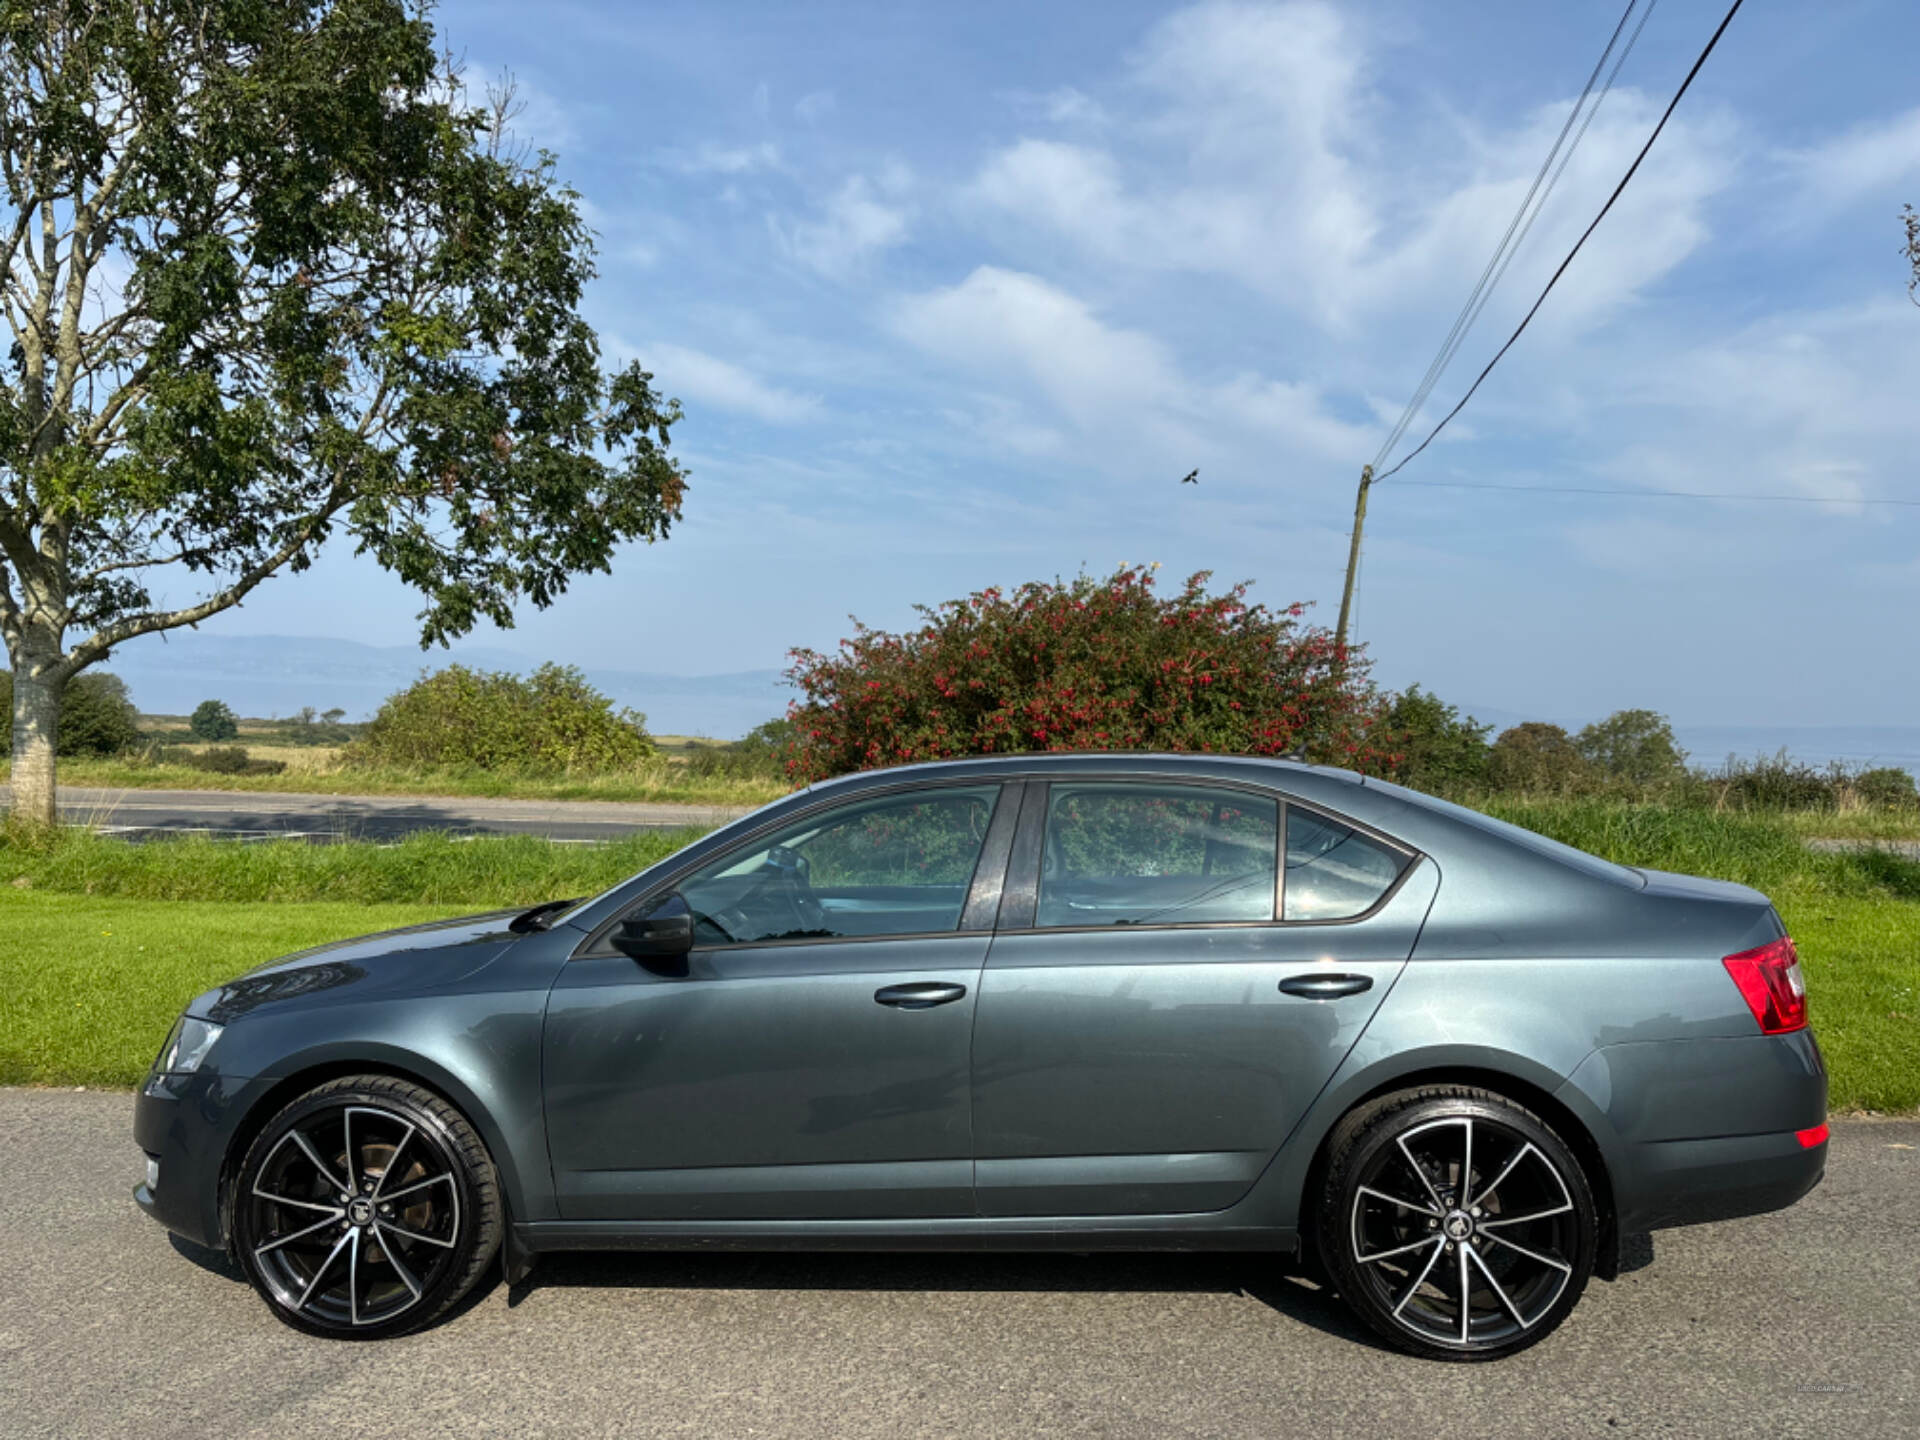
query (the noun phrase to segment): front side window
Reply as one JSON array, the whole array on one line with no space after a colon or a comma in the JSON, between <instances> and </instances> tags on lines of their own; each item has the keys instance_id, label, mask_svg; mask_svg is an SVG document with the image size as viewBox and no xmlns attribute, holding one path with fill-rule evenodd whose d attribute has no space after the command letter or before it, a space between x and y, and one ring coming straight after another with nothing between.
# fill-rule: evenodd
<instances>
[{"instance_id":1,"label":"front side window","mask_svg":"<svg viewBox=\"0 0 1920 1440\"><path fill-rule=\"evenodd\" d=\"M1338 821L1293 805L1287 812L1286 866L1283 889L1283 917L1289 921L1340 920L1360 915L1380 900L1397 879L1407 859L1399 852Z\"/></svg>"},{"instance_id":2,"label":"front side window","mask_svg":"<svg viewBox=\"0 0 1920 1440\"><path fill-rule=\"evenodd\" d=\"M1267 921L1274 919L1278 803L1242 791L1145 783L1055 784L1050 788L1036 921L1041 927Z\"/></svg>"},{"instance_id":3,"label":"front side window","mask_svg":"<svg viewBox=\"0 0 1920 1440\"><path fill-rule=\"evenodd\" d=\"M695 918L695 942L703 945L821 938L924 934L956 929L999 791L996 785L898 793L855 802L800 821L709 864L678 887Z\"/></svg>"}]
</instances>

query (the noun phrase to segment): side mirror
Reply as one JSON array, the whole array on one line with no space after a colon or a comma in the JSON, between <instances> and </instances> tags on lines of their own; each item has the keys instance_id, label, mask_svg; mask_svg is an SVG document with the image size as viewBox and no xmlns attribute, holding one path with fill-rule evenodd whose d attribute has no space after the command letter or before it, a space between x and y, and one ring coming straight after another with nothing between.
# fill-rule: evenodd
<instances>
[{"instance_id":1,"label":"side mirror","mask_svg":"<svg viewBox=\"0 0 1920 1440\"><path fill-rule=\"evenodd\" d=\"M662 968L678 974L686 974L687 958L693 946L694 918L688 903L676 892L663 897L644 913L627 917L616 926L609 939L615 949L650 968Z\"/></svg>"}]
</instances>

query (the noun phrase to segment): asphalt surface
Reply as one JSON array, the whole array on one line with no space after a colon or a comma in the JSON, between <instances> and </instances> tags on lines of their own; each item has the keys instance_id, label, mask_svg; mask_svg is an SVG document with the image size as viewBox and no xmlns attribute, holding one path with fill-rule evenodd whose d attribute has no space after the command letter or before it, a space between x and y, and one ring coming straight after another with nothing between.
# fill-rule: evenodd
<instances>
[{"instance_id":1,"label":"asphalt surface","mask_svg":"<svg viewBox=\"0 0 1920 1440\"><path fill-rule=\"evenodd\" d=\"M1789 1212L1631 1241L1630 1274L1592 1287L1564 1329L1529 1352L1489 1367L1420 1362L1377 1347L1348 1321L1337 1300L1259 1256L755 1256L551 1257L511 1293L495 1281L452 1319L421 1335L372 1345L310 1340L280 1326L220 1257L173 1242L128 1197L141 1172L125 1093L0 1090L0 1435L169 1437L499 1435L1262 1437L1301 1434L1511 1440L1566 1436L1913 1436L1920 1433L1920 1121L1836 1124L1828 1180Z\"/></svg>"},{"instance_id":2,"label":"asphalt surface","mask_svg":"<svg viewBox=\"0 0 1920 1440\"><path fill-rule=\"evenodd\" d=\"M642 829L708 828L746 813L746 808L645 803L398 796L351 796L221 791L62 788L58 795L62 821L134 839L189 832L258 838L294 837L319 842L347 839L394 840L423 829L463 834L533 834L557 840L585 842L610 840ZM0 810L8 796L0 785Z\"/></svg>"}]
</instances>

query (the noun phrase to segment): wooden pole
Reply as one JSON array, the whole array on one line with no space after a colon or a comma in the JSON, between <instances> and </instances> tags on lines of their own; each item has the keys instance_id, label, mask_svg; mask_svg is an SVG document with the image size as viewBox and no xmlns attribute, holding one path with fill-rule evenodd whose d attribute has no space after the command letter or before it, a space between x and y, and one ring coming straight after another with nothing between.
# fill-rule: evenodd
<instances>
[{"instance_id":1,"label":"wooden pole","mask_svg":"<svg viewBox=\"0 0 1920 1440\"><path fill-rule=\"evenodd\" d=\"M1367 507L1368 494L1373 478L1373 467L1367 464L1363 469L1357 493L1354 519L1342 598L1336 632L1336 644L1343 649L1347 642L1351 609L1362 542L1362 536Z\"/></svg>"}]
</instances>

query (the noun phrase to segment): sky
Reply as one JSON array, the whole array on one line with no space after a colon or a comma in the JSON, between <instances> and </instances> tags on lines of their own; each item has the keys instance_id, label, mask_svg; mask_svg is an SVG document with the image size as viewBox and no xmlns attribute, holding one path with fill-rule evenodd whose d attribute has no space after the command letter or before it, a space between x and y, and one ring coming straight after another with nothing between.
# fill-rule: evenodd
<instances>
[{"instance_id":1,"label":"sky","mask_svg":"<svg viewBox=\"0 0 1920 1440\"><path fill-rule=\"evenodd\" d=\"M851 625L908 626L914 609L988 586L1157 561L1168 584L1201 569L1333 625L1357 479L1431 359L1620 16L1618 0L1539 3L867 4L453 2L435 20L476 81L511 71L524 105L516 132L555 153L598 234L601 270L586 304L610 364L638 357L687 412L673 436L693 487L669 542L623 548L612 570L473 644L592 666L695 675L780 666L793 646L831 647ZM1920 509L1858 502L1920 498L1920 311L1908 297L1899 210L1920 200L1920 108L1912 82L1920 9L1906 0L1747 3L1642 169L1515 348L1440 441L1372 495L1356 623L1379 680L1510 713L1579 718L1645 705L1692 724L1898 724L1920 708ZM1662 0L1520 255L1412 433L1423 434L1491 356L1622 173L1723 12L1720 0ZM341 549L205 627L222 634L326 635L394 645L418 636L406 589ZM1815 496L1819 503L1762 503L1445 488L1438 483Z\"/></svg>"}]
</instances>

